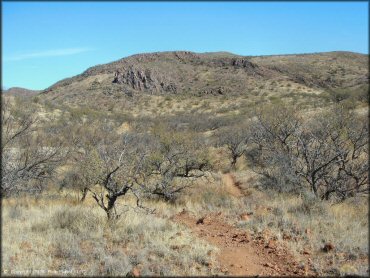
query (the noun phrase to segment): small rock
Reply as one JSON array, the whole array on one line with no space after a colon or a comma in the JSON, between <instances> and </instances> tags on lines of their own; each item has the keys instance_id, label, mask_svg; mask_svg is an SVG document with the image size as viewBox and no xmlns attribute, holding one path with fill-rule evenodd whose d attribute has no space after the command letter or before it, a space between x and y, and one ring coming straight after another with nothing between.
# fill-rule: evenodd
<instances>
[{"instance_id":1,"label":"small rock","mask_svg":"<svg viewBox=\"0 0 370 278\"><path fill-rule=\"evenodd\" d=\"M333 250L334 249L334 245L331 243L326 243L323 248L322 250L325 252L329 252Z\"/></svg>"},{"instance_id":2,"label":"small rock","mask_svg":"<svg viewBox=\"0 0 370 278\"><path fill-rule=\"evenodd\" d=\"M270 239L268 243L265 247L265 248L276 249L276 245L275 241L271 240Z\"/></svg>"},{"instance_id":3,"label":"small rock","mask_svg":"<svg viewBox=\"0 0 370 278\"><path fill-rule=\"evenodd\" d=\"M197 225L202 224L204 224L204 219L206 218L203 217L201 218L199 218L196 223Z\"/></svg>"},{"instance_id":4,"label":"small rock","mask_svg":"<svg viewBox=\"0 0 370 278\"><path fill-rule=\"evenodd\" d=\"M208 267L211 267L212 265L212 263L207 261L203 263L205 264L204 265Z\"/></svg>"},{"instance_id":5,"label":"small rock","mask_svg":"<svg viewBox=\"0 0 370 278\"><path fill-rule=\"evenodd\" d=\"M196 223L197 225L202 224L207 224L207 225L211 223L212 221L212 219L208 216L204 216L206 217L202 217L198 219Z\"/></svg>"}]
</instances>

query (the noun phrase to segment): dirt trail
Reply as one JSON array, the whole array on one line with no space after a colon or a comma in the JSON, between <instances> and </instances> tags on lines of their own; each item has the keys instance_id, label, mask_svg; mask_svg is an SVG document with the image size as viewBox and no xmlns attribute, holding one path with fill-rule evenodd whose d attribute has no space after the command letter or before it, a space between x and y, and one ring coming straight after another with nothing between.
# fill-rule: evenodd
<instances>
[{"instance_id":1,"label":"dirt trail","mask_svg":"<svg viewBox=\"0 0 370 278\"><path fill-rule=\"evenodd\" d=\"M243 197L244 195L241 188L239 183L231 173L227 173L222 176L222 180L226 188L226 189L232 196L237 197Z\"/></svg>"},{"instance_id":2,"label":"dirt trail","mask_svg":"<svg viewBox=\"0 0 370 278\"><path fill-rule=\"evenodd\" d=\"M221 271L227 275L242 275L247 276L260 275L264 276L271 275L303 275L308 274L304 269L300 269L298 265L288 253L283 249L270 242L266 244L262 239L252 239L248 233L240 230L226 223L222 218L221 214L214 214L198 219L192 216L188 212L184 211L175 216L173 220L178 223L185 225L193 231L196 236L207 241L220 249L218 260L221 267Z\"/></svg>"}]
</instances>

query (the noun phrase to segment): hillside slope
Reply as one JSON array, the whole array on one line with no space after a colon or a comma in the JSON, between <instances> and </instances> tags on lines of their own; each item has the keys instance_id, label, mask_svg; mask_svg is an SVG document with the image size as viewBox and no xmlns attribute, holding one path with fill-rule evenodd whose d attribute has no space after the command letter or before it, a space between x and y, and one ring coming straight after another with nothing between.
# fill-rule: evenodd
<instances>
[{"instance_id":1,"label":"hillside slope","mask_svg":"<svg viewBox=\"0 0 370 278\"><path fill-rule=\"evenodd\" d=\"M120 95L131 96L139 94L156 95L182 94L197 95L238 95L247 94L256 90L262 92L268 88L273 87L275 96L292 89L296 92L305 92L319 94L323 92L338 89L359 90L365 90L369 80L368 67L368 55L346 52L334 52L310 54L266 56L240 56L225 52L209 53L202 54L184 51L175 52L163 52L135 55L110 63L91 67L81 74L58 82L42 92L48 98L66 102L78 102L88 97L110 97Z\"/></svg>"}]
</instances>

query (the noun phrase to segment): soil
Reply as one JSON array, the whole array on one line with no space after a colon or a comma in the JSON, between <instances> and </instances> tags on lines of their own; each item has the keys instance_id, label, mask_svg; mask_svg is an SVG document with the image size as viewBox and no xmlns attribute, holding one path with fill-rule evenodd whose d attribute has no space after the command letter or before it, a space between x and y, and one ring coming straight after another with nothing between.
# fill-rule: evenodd
<instances>
[{"instance_id":1,"label":"soil","mask_svg":"<svg viewBox=\"0 0 370 278\"><path fill-rule=\"evenodd\" d=\"M219 248L218 260L221 272L227 275L238 275L249 276L260 275L264 276L271 275L288 275L290 276L297 275L301 276L306 275L311 275L306 267L299 265L284 247L280 246L274 241L266 241L262 238L252 238L248 232L236 228L226 223L221 213L215 214L210 214L201 218L196 218L186 211L183 211L172 218L177 223L183 224L192 230L196 236Z\"/></svg>"},{"instance_id":2,"label":"soil","mask_svg":"<svg viewBox=\"0 0 370 278\"><path fill-rule=\"evenodd\" d=\"M173 221L184 225L191 229L196 236L206 241L215 246L219 249L218 260L220 267L220 271L226 275L239 276L237 275L250 276L258 275L263 276L280 275L296 276L313 275L310 264L301 265L297 263L293 256L288 252L287 248L270 237L258 236L253 237L246 231L241 230L227 223L221 212L217 213L212 213L200 218L195 217L188 212L184 210L173 217ZM223 181L228 192L232 195L239 198L244 196L243 191L239 183L232 174L228 173L223 176Z\"/></svg>"}]
</instances>

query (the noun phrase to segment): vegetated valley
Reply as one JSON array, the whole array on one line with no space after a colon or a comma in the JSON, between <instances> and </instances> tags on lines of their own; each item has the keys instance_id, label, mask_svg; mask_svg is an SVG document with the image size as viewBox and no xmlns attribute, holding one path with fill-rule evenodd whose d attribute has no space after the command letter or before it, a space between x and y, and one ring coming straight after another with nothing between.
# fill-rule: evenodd
<instances>
[{"instance_id":1,"label":"vegetated valley","mask_svg":"<svg viewBox=\"0 0 370 278\"><path fill-rule=\"evenodd\" d=\"M345 52L335 52L295 55L246 57L224 52L202 54L183 51L134 55L114 62L89 68L81 74L61 81L42 91L13 88L2 92L2 181L2 275L99 275L139 276L200 275L243 275L334 276L350 274L368 275L368 198L369 190L368 139L369 135L368 98L369 80L368 55Z\"/></svg>"}]
</instances>

